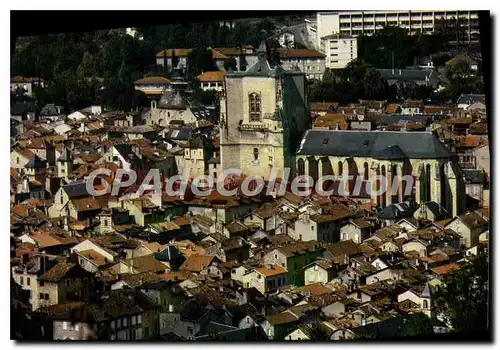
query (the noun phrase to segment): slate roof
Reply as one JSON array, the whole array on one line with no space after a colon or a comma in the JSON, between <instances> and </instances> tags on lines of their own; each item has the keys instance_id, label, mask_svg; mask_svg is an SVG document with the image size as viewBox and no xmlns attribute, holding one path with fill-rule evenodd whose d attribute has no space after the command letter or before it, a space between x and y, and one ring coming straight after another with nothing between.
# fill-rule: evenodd
<instances>
[{"instance_id":1,"label":"slate roof","mask_svg":"<svg viewBox=\"0 0 500 350\"><path fill-rule=\"evenodd\" d=\"M34 169L45 168L46 166L46 161L45 161L40 158L35 154L33 157L31 157L27 164L24 166L27 168L36 168Z\"/></svg>"},{"instance_id":2,"label":"slate roof","mask_svg":"<svg viewBox=\"0 0 500 350\"><path fill-rule=\"evenodd\" d=\"M136 162L140 161L140 160L137 155L133 152L132 147L131 145L125 144L121 144L117 145L114 145L114 147L119 153L123 158L129 162L133 162L132 161Z\"/></svg>"},{"instance_id":3,"label":"slate roof","mask_svg":"<svg viewBox=\"0 0 500 350\"><path fill-rule=\"evenodd\" d=\"M393 219L405 217L410 216L418 209L415 203L410 202L406 200L405 202L397 203L387 206L379 212L377 213L377 217L384 219Z\"/></svg>"},{"instance_id":4,"label":"slate roof","mask_svg":"<svg viewBox=\"0 0 500 350\"><path fill-rule=\"evenodd\" d=\"M393 132L373 131L369 132L363 131L313 130L307 130L297 152L298 155L320 155L337 156L360 157L369 157L377 159L389 159L376 157L401 157L404 153L408 158L419 159L427 159L448 158L451 156L447 148L441 143L437 137L430 133L426 132ZM389 148L396 145L401 151L394 148Z\"/></svg>"},{"instance_id":5,"label":"slate roof","mask_svg":"<svg viewBox=\"0 0 500 350\"><path fill-rule=\"evenodd\" d=\"M194 131L190 128L178 128L180 129L174 128L176 129L170 129L165 136L165 138L175 140L188 140L191 136L193 132Z\"/></svg>"},{"instance_id":6,"label":"slate roof","mask_svg":"<svg viewBox=\"0 0 500 350\"><path fill-rule=\"evenodd\" d=\"M407 159L407 156L398 145L392 145L380 150L374 155L376 159L393 160Z\"/></svg>"},{"instance_id":7,"label":"slate roof","mask_svg":"<svg viewBox=\"0 0 500 350\"><path fill-rule=\"evenodd\" d=\"M474 184L484 184L485 182L485 175L484 171L480 170L472 169L462 169L463 172L467 181Z\"/></svg>"},{"instance_id":8,"label":"slate roof","mask_svg":"<svg viewBox=\"0 0 500 350\"><path fill-rule=\"evenodd\" d=\"M392 125L397 124L404 125L405 122L412 123L419 123L423 125L427 125L429 120L429 116L423 115L408 115L393 114L389 115L372 116L372 120L374 120L376 125Z\"/></svg>"},{"instance_id":9,"label":"slate roof","mask_svg":"<svg viewBox=\"0 0 500 350\"><path fill-rule=\"evenodd\" d=\"M466 104L471 105L477 102L483 102L485 99L485 95L483 94L461 94L457 101L457 105L460 104Z\"/></svg>"},{"instance_id":10,"label":"slate roof","mask_svg":"<svg viewBox=\"0 0 500 350\"><path fill-rule=\"evenodd\" d=\"M62 108L61 106L57 106L54 104L47 104L41 109L40 114L40 116L57 116L61 114Z\"/></svg>"},{"instance_id":11,"label":"slate roof","mask_svg":"<svg viewBox=\"0 0 500 350\"><path fill-rule=\"evenodd\" d=\"M197 119L208 120L213 120L217 116L216 112L214 108L210 108L200 105L202 106L198 106L194 107L194 106L190 107L190 109L193 114Z\"/></svg>"},{"instance_id":12,"label":"slate roof","mask_svg":"<svg viewBox=\"0 0 500 350\"><path fill-rule=\"evenodd\" d=\"M86 186L87 183L84 181L85 182L80 182L70 183L63 186L63 189L67 194L70 199L80 197L89 196Z\"/></svg>"},{"instance_id":13,"label":"slate roof","mask_svg":"<svg viewBox=\"0 0 500 350\"><path fill-rule=\"evenodd\" d=\"M179 251L175 247L171 246L167 246L165 249L160 252L154 253L155 260L156 259L160 261L169 261L177 259L180 257Z\"/></svg>"}]
</instances>

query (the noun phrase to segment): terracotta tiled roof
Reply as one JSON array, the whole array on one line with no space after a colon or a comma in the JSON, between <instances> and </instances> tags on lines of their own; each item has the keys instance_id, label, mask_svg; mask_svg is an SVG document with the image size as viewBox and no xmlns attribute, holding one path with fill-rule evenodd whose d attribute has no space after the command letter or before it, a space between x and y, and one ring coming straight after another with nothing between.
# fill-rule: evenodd
<instances>
[{"instance_id":1,"label":"terracotta tiled roof","mask_svg":"<svg viewBox=\"0 0 500 350\"><path fill-rule=\"evenodd\" d=\"M227 59L227 56L220 52L216 50L212 49L212 59L217 60L223 60Z\"/></svg>"},{"instance_id":2,"label":"terracotta tiled roof","mask_svg":"<svg viewBox=\"0 0 500 350\"><path fill-rule=\"evenodd\" d=\"M455 140L455 146L458 147L463 147L470 148L477 147L479 144L479 138L480 137L476 136L468 135L470 136L458 137Z\"/></svg>"},{"instance_id":3,"label":"terracotta tiled roof","mask_svg":"<svg viewBox=\"0 0 500 350\"><path fill-rule=\"evenodd\" d=\"M192 255L188 257L188 259L181 265L181 270L198 273L205 269L213 260L215 258L214 256L198 255Z\"/></svg>"},{"instance_id":4,"label":"terracotta tiled roof","mask_svg":"<svg viewBox=\"0 0 500 350\"><path fill-rule=\"evenodd\" d=\"M166 56L168 57L172 57L172 51L175 50L175 56L178 57L184 57L188 55L192 50L193 49L168 49L160 51L156 55L156 57L164 57L165 50L166 52Z\"/></svg>"},{"instance_id":5,"label":"terracotta tiled roof","mask_svg":"<svg viewBox=\"0 0 500 350\"><path fill-rule=\"evenodd\" d=\"M397 111L401 106L402 105L396 104L388 104L385 110L385 113L389 114L396 113Z\"/></svg>"},{"instance_id":6,"label":"terracotta tiled roof","mask_svg":"<svg viewBox=\"0 0 500 350\"><path fill-rule=\"evenodd\" d=\"M299 320L300 319L293 314L293 313L286 311L284 312L279 314L266 316L266 319L269 323L275 326L278 325L282 324L291 323Z\"/></svg>"},{"instance_id":7,"label":"terracotta tiled roof","mask_svg":"<svg viewBox=\"0 0 500 350\"><path fill-rule=\"evenodd\" d=\"M468 125L473 123L473 119L470 117L458 117L460 118L455 118L448 121L449 124L456 125Z\"/></svg>"},{"instance_id":8,"label":"terracotta tiled roof","mask_svg":"<svg viewBox=\"0 0 500 350\"><path fill-rule=\"evenodd\" d=\"M63 243L51 235L42 233L35 233L31 235L31 238L36 241L39 247L43 248L60 245Z\"/></svg>"},{"instance_id":9,"label":"terracotta tiled roof","mask_svg":"<svg viewBox=\"0 0 500 350\"><path fill-rule=\"evenodd\" d=\"M98 210L102 208L102 203L98 200L94 198L83 198L79 199L75 199L71 200L72 205L73 205L78 212L80 212Z\"/></svg>"},{"instance_id":10,"label":"terracotta tiled roof","mask_svg":"<svg viewBox=\"0 0 500 350\"><path fill-rule=\"evenodd\" d=\"M451 272L455 271L460 270L460 267L456 264L446 264L448 265L444 265L433 268L431 268L431 271L440 275L445 275L450 273Z\"/></svg>"},{"instance_id":11,"label":"terracotta tiled roof","mask_svg":"<svg viewBox=\"0 0 500 350\"><path fill-rule=\"evenodd\" d=\"M78 254L88 259L98 266L102 266L107 264L109 263L105 257L97 252L93 250L86 250L84 251L79 251Z\"/></svg>"},{"instance_id":12,"label":"terracotta tiled roof","mask_svg":"<svg viewBox=\"0 0 500 350\"><path fill-rule=\"evenodd\" d=\"M65 277L68 272L76 266L77 266L77 264L64 262L60 262L54 266L40 277L40 281L41 280L52 282L58 282Z\"/></svg>"},{"instance_id":13,"label":"terracotta tiled roof","mask_svg":"<svg viewBox=\"0 0 500 350\"><path fill-rule=\"evenodd\" d=\"M320 283L313 283L315 284L310 284L306 286L302 287L302 291L304 291L311 294L311 295L318 296L328 294L332 294L333 292L332 290L324 286Z\"/></svg>"},{"instance_id":14,"label":"terracotta tiled roof","mask_svg":"<svg viewBox=\"0 0 500 350\"><path fill-rule=\"evenodd\" d=\"M136 85L149 84L158 85L162 85L169 84L170 82L170 80L164 77L158 76L152 76L148 77L145 77L141 79L136 80L134 83Z\"/></svg>"},{"instance_id":15,"label":"terracotta tiled roof","mask_svg":"<svg viewBox=\"0 0 500 350\"><path fill-rule=\"evenodd\" d=\"M28 150L30 149L24 148L19 147L15 149L16 152L29 159L31 159L35 155L32 151Z\"/></svg>"},{"instance_id":16,"label":"terracotta tiled roof","mask_svg":"<svg viewBox=\"0 0 500 350\"><path fill-rule=\"evenodd\" d=\"M148 243L144 243L142 244L152 252L155 253L155 252L159 252L164 249L167 245L162 245L157 242L152 242Z\"/></svg>"},{"instance_id":17,"label":"terracotta tiled roof","mask_svg":"<svg viewBox=\"0 0 500 350\"><path fill-rule=\"evenodd\" d=\"M163 272L167 270L167 266L159 261L154 257L154 253L149 255L147 255L131 259L124 260L123 263L131 267L135 270L140 273L152 271L157 272Z\"/></svg>"},{"instance_id":18,"label":"terracotta tiled roof","mask_svg":"<svg viewBox=\"0 0 500 350\"><path fill-rule=\"evenodd\" d=\"M197 77L200 82L223 82L225 78L226 74L225 72L221 71L207 71L197 76Z\"/></svg>"},{"instance_id":19,"label":"terracotta tiled roof","mask_svg":"<svg viewBox=\"0 0 500 350\"><path fill-rule=\"evenodd\" d=\"M187 271L171 271L171 272L164 274L162 274L158 275L158 277L167 281L183 281L187 279L191 276L191 273Z\"/></svg>"},{"instance_id":20,"label":"terracotta tiled roof","mask_svg":"<svg viewBox=\"0 0 500 350\"><path fill-rule=\"evenodd\" d=\"M279 266L274 266L270 268L262 267L255 270L259 273L265 276L266 277L271 277L276 275L285 274L287 273L287 270Z\"/></svg>"},{"instance_id":21,"label":"terracotta tiled roof","mask_svg":"<svg viewBox=\"0 0 500 350\"><path fill-rule=\"evenodd\" d=\"M330 109L336 109L339 105L339 103L337 102L322 102L324 103L318 102L312 102L310 106L310 110L313 111L327 111Z\"/></svg>"}]
</instances>

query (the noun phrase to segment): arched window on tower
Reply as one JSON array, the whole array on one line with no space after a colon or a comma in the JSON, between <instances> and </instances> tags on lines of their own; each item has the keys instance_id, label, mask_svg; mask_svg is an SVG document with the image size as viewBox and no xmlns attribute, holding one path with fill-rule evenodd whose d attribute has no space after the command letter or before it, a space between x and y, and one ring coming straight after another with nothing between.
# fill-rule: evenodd
<instances>
[{"instance_id":1,"label":"arched window on tower","mask_svg":"<svg viewBox=\"0 0 500 350\"><path fill-rule=\"evenodd\" d=\"M251 122L257 122L261 121L261 99L260 94L255 93L251 93L249 96L249 109L250 113L249 117Z\"/></svg>"}]
</instances>

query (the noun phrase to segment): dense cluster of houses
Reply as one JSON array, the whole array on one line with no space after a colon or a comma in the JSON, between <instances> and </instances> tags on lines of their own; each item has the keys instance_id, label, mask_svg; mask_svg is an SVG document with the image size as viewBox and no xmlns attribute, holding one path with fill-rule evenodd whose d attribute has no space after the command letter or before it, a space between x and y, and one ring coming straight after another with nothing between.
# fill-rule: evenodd
<instances>
[{"instance_id":1,"label":"dense cluster of houses","mask_svg":"<svg viewBox=\"0 0 500 350\"><path fill-rule=\"evenodd\" d=\"M227 135L237 131L255 136L260 132L284 135L296 126L278 124L266 98L289 99L276 80L283 74L285 90L299 94L291 82L298 73L285 73L281 67L269 67L264 49L258 52L258 62L246 72L231 77L235 91L222 91L228 102L228 130L214 109L194 103L181 91L171 88L148 108L131 113L104 111L97 105L63 116L57 106L46 106L42 115L11 112L10 201L12 302L34 329L42 329L44 339L138 340L143 339L188 340L315 340L321 332L323 339L339 340L371 335L405 335L405 319L424 314L434 322L436 332L446 330L433 303L433 291L447 275L462 268L462 262L488 244L490 162L484 96L462 95L455 107L428 106L419 100L390 105L384 101L364 101L343 107L334 102L308 104L310 124L296 157L300 158L305 155L349 156L323 152L337 147L334 139L354 142L353 134L362 131L366 143L354 147L368 147L371 133L388 137L397 132L400 145L366 151L364 175L384 162L415 161L422 157L432 160L432 176L452 174L455 187L448 192L466 199L448 203L450 210L443 206L447 194L445 188L432 184L430 164L418 194L373 198L363 192L356 197L347 197L336 191L330 196L299 196L288 187L284 194L260 192L250 196L237 192L229 197L216 190L204 197L189 189L181 195L138 191L138 183L99 195L90 192L86 182L95 169L106 169L108 173L92 184L97 191L115 183L119 170L134 170L141 181L151 169L158 169L163 179L188 172L189 177L221 174L221 160L234 162L232 149L243 159L248 145L229 143ZM247 161L240 161L247 169L265 172L268 158L258 156L269 148L265 137ZM400 140L422 130L420 135L433 144L424 156L414 152ZM240 114L235 107L238 93L249 93L251 106ZM317 153L313 146L319 131L327 134ZM454 170L445 174L438 168L444 158ZM277 159L294 157L283 149L274 153ZM251 92L260 86L272 92L266 96ZM264 132L241 127L257 124ZM244 176L234 179L234 187L244 182ZM235 120L249 113L250 121ZM295 117L295 108L284 111ZM164 52L158 59L170 56Z\"/></svg>"},{"instance_id":2,"label":"dense cluster of houses","mask_svg":"<svg viewBox=\"0 0 500 350\"><path fill-rule=\"evenodd\" d=\"M363 101L359 105L342 107L334 103L311 104L315 127L335 114L348 123L354 115L375 129L401 126L408 133L417 125L421 128L434 127L451 142L459 157L471 165L464 168L468 192L477 202L474 209L452 218L431 202L419 206L411 202L393 204L377 211L371 203L340 197L300 197L290 192L279 198L264 196L247 198L243 196L225 197L218 193L202 198L189 194L181 198L162 196L135 197L131 192L95 197L86 192L85 179L92 170L102 167L115 171L151 164L170 176L186 165L205 173L217 156L217 138L212 138L211 123L201 120L191 125L172 125L166 128L135 125L142 116L116 113L86 114L82 121L36 122L13 119L17 133L11 152L11 195L12 279L29 295L21 302L28 311L47 314L46 326L48 337L55 339L222 339L240 340L257 339L305 340L314 337L313 326L319 324L330 339L348 339L369 331L379 322L395 329L402 318L419 312L435 318L432 301L432 287L440 284L444 276L460 268L460 261L488 242L488 195L483 195L489 178L489 157L483 154L487 149L487 135L476 130L486 125L476 102L461 110L424 106L415 114L383 114L391 105L374 101ZM463 147L463 140L476 139L473 147ZM432 114L420 113L432 108Z\"/></svg>"}]
</instances>

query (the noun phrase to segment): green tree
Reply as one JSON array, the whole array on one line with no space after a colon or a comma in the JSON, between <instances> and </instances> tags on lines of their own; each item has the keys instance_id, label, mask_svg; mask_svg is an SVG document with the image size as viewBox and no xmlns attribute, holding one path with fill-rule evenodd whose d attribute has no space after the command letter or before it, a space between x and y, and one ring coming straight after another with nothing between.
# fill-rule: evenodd
<instances>
[{"instance_id":1,"label":"green tree","mask_svg":"<svg viewBox=\"0 0 500 350\"><path fill-rule=\"evenodd\" d=\"M488 295L489 285L489 272L488 251L486 247L480 246L479 247L477 256L468 257L461 269L450 274L444 279L444 283L432 291L434 307L438 315L442 315L445 321L454 331L461 332L468 332L486 330L489 328L489 299Z\"/></svg>"},{"instance_id":2,"label":"green tree","mask_svg":"<svg viewBox=\"0 0 500 350\"><path fill-rule=\"evenodd\" d=\"M407 318L406 327L407 335L410 336L429 335L434 334L433 327L431 321L429 317L423 314L415 314L411 315Z\"/></svg>"},{"instance_id":3,"label":"green tree","mask_svg":"<svg viewBox=\"0 0 500 350\"><path fill-rule=\"evenodd\" d=\"M210 71L214 71L218 70L213 60L212 55L212 51L206 48L195 48L188 54L187 59L187 76L188 80L193 81L195 77L203 72Z\"/></svg>"},{"instance_id":4,"label":"green tree","mask_svg":"<svg viewBox=\"0 0 500 350\"><path fill-rule=\"evenodd\" d=\"M468 58L464 56L457 56L446 64L445 71L446 82L445 87L448 90L452 100L456 100L462 93L484 93L484 88L481 77L476 74L478 73L472 70L469 64Z\"/></svg>"}]
</instances>

